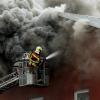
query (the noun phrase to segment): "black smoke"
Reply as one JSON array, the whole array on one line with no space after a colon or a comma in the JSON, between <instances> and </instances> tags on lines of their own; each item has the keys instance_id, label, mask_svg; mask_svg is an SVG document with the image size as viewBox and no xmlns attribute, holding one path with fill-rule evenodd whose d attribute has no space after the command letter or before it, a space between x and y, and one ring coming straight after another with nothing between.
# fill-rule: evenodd
<instances>
[{"instance_id":1,"label":"black smoke","mask_svg":"<svg viewBox=\"0 0 100 100\"><path fill-rule=\"evenodd\" d=\"M73 58L72 56L74 48L74 40L77 36L77 29L79 28L73 28L73 25L77 26L76 25L74 21L61 19L60 20L58 16L59 12L69 12L83 14L95 15L99 16L99 10L95 8L96 6L96 2L93 8L91 10L90 8L92 4L87 3L87 4L81 0L44 0L45 1L46 2L42 2L43 0L35 0L10 0L6 1L4 0L0 5L0 57L0 76L3 76L8 73L12 69L11 65L12 66L16 59L17 58L23 53L21 52L33 50L35 47L39 45L43 47L43 52L45 56L49 55L53 52L58 50L62 52L62 54L58 57L52 60L51 60L50 64L52 67L57 66L61 63L71 63ZM86 30L91 29L86 27L85 27ZM78 33L83 33L79 31L78 31ZM84 25L87 26L87 24ZM84 30L84 29L85 28L81 29Z\"/></svg>"},{"instance_id":2,"label":"black smoke","mask_svg":"<svg viewBox=\"0 0 100 100\"><path fill-rule=\"evenodd\" d=\"M62 5L58 7L54 8L47 8L43 9L41 6L41 9L34 5L32 4L35 3L30 0L16 0L14 1L5 2L1 4L0 3L0 7L3 9L0 9L0 56L1 54L0 61L0 75L3 76L8 73L11 72L13 63L15 62L16 58L20 57L21 56L23 52L28 51L35 49L36 45L37 47L38 45L43 47L43 52L45 56L46 56L55 51L61 49L57 44L60 44L60 41L59 43L57 37L58 35L61 42L63 40L62 38L61 31L57 31L59 30L57 29L61 27L58 23L56 19L58 19L58 12L64 12L65 6L66 5ZM54 39L57 39L56 41ZM63 34L65 34L64 32ZM65 38L64 40L65 41Z\"/></svg>"}]
</instances>

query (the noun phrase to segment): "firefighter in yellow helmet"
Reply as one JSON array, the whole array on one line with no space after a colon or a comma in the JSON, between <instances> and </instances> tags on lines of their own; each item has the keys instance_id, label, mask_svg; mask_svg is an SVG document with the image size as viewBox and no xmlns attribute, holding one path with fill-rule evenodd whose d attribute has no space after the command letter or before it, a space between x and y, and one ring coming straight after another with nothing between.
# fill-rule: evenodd
<instances>
[{"instance_id":1,"label":"firefighter in yellow helmet","mask_svg":"<svg viewBox=\"0 0 100 100\"><path fill-rule=\"evenodd\" d=\"M40 56L42 51L42 47L38 46L37 46L35 50L36 51L31 51L29 54L29 66L33 67L34 69L38 67L41 60L41 57Z\"/></svg>"}]
</instances>

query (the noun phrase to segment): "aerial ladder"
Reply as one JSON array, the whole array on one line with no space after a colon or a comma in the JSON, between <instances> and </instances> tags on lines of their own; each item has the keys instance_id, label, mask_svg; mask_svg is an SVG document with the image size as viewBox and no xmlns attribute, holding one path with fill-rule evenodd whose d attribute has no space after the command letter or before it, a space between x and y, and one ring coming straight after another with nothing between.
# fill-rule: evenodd
<instances>
[{"instance_id":1,"label":"aerial ladder","mask_svg":"<svg viewBox=\"0 0 100 100\"><path fill-rule=\"evenodd\" d=\"M45 67L45 63L44 63L42 71L41 69L40 72L42 75L42 79L44 83L40 84L37 83L37 79L36 79L33 81L32 77L34 77L34 75L31 73L29 73L29 68L27 66L27 60L29 58L25 57L25 55L26 57L28 53L24 53L23 55L24 57L22 58L27 58L27 59L22 59L22 60L15 63L14 66L17 66L17 68L15 67L14 71L15 69L15 71L8 75L7 75L0 79L0 89L1 91L9 88L14 85L15 85L16 82L18 84L19 82L19 86L33 85L31 84L36 85L43 86L47 86L49 82L48 79L49 81L48 72L47 73L48 69L49 68ZM58 51L55 52L46 57L46 60L48 60L55 57L56 56L60 54L60 52ZM37 76L38 75L36 71L35 75L37 78Z\"/></svg>"},{"instance_id":2,"label":"aerial ladder","mask_svg":"<svg viewBox=\"0 0 100 100\"><path fill-rule=\"evenodd\" d=\"M15 81L16 83L19 79L19 77L16 71L12 73L8 75L7 75L0 79L0 90L4 90L8 88L12 85L13 85L13 82L15 85Z\"/></svg>"}]
</instances>

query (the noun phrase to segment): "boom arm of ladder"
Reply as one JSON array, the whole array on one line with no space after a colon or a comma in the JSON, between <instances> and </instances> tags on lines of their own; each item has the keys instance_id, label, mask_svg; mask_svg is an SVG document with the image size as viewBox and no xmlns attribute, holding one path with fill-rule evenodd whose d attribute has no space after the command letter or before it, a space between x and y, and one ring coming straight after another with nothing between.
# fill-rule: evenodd
<instances>
[{"instance_id":1,"label":"boom arm of ladder","mask_svg":"<svg viewBox=\"0 0 100 100\"><path fill-rule=\"evenodd\" d=\"M18 80L19 80L19 77L17 73L18 72L14 72L0 79L0 89Z\"/></svg>"}]
</instances>

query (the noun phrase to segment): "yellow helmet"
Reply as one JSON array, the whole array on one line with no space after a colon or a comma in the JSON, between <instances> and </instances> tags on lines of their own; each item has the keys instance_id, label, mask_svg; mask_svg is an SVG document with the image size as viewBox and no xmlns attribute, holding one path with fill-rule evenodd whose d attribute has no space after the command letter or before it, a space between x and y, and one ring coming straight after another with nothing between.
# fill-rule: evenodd
<instances>
[{"instance_id":1,"label":"yellow helmet","mask_svg":"<svg viewBox=\"0 0 100 100\"><path fill-rule=\"evenodd\" d=\"M35 50L36 53L39 54L40 54L41 50L42 52L42 47L38 46L37 46Z\"/></svg>"}]
</instances>

